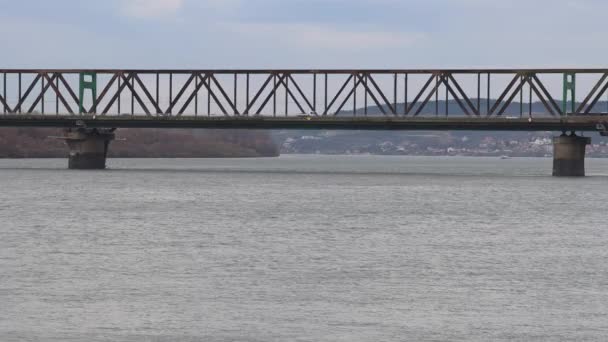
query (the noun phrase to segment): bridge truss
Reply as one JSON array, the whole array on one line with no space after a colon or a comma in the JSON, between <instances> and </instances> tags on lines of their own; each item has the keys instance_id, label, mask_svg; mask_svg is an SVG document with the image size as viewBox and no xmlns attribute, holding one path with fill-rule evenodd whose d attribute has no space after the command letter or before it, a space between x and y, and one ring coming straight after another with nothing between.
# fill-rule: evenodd
<instances>
[{"instance_id":1,"label":"bridge truss","mask_svg":"<svg viewBox=\"0 0 608 342\"><path fill-rule=\"evenodd\" d=\"M536 69L448 70L28 70L0 69L0 112L11 116L25 114L67 116L132 116L153 118L196 117L279 117L305 115L313 117L349 117L382 116L403 118L451 116L478 118L509 116L529 117L536 116L559 117L598 114L608 112L603 100L608 94L608 69ZM534 103L541 103L543 110L539 111Z\"/></svg>"}]
</instances>

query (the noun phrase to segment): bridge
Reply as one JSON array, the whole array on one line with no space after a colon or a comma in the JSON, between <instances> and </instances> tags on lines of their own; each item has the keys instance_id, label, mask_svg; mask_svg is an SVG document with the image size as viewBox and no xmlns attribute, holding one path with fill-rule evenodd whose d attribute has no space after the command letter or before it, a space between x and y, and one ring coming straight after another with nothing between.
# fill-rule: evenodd
<instances>
[{"instance_id":1,"label":"bridge","mask_svg":"<svg viewBox=\"0 0 608 342\"><path fill-rule=\"evenodd\" d=\"M239 129L426 130L554 131L558 133L554 140L554 176L584 176L585 147L592 141L575 133L595 131L608 136L608 100L602 105L602 100L608 93L608 69L534 69L358 70L125 70L103 69L70 70L66 69L0 69L0 127L64 127L66 143L69 147L69 167L75 169L105 169L107 151L115 130L121 128L196 128ZM533 110L535 102L541 102L543 111Z\"/></svg>"}]
</instances>

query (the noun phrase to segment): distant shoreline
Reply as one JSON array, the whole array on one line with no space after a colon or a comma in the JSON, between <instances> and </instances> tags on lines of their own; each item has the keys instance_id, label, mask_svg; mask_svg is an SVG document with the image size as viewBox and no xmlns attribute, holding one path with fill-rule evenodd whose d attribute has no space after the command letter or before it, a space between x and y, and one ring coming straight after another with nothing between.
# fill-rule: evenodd
<instances>
[{"instance_id":1,"label":"distant shoreline","mask_svg":"<svg viewBox=\"0 0 608 342\"><path fill-rule=\"evenodd\" d=\"M227 156L223 157L164 157L135 157L137 156L122 157L108 156L108 159L164 159L220 159L267 159L278 158L282 155L278 155L274 156L245 156L231 157ZM63 156L57 156L33 157L0 157L0 160L17 160L40 159L63 159L68 157L67 153Z\"/></svg>"},{"instance_id":2,"label":"distant shoreline","mask_svg":"<svg viewBox=\"0 0 608 342\"><path fill-rule=\"evenodd\" d=\"M321 153L317 154L295 153L283 153L276 156L259 156L237 157L108 157L108 159L118 160L139 159L199 159L203 160L208 159L273 159L290 156L318 156L329 157L333 156L348 157L363 157L367 156L380 157L420 157L431 158L435 157L440 158L491 158L493 159L505 156L509 158L533 158L552 159L553 155L539 156L530 155L526 156L492 155L401 155L379 154L331 154ZM63 159L67 157L68 156L46 157L0 157L0 160L10 160L57 159ZM586 159L608 159L608 157L600 156L587 156Z\"/></svg>"},{"instance_id":3,"label":"distant shoreline","mask_svg":"<svg viewBox=\"0 0 608 342\"><path fill-rule=\"evenodd\" d=\"M108 159L192 159L272 159L287 156L350 156L354 157L365 156L388 157L456 157L479 158L498 158L502 157L515 158L543 158L552 159L553 155L511 155L507 154L479 155L461 155L439 154L369 154L363 153L359 154L329 153L281 153L281 154L270 156L258 155L260 156L221 156L199 157L177 156L108 156ZM60 159L67 158L67 151L65 155L55 156L6 156L0 157L0 160L16 160L39 159ZM607 156L592 156L587 155L586 158L601 159L608 159Z\"/></svg>"},{"instance_id":4,"label":"distant shoreline","mask_svg":"<svg viewBox=\"0 0 608 342\"><path fill-rule=\"evenodd\" d=\"M227 131L211 130L200 131L190 130L154 129L123 129L116 132L117 139L109 144L108 158L241 158L272 157L280 155L279 148L268 132L225 130ZM48 138L63 135L62 130L50 128L17 128L5 127L0 129L0 158L22 159L33 158L64 158L68 156L69 150L64 141L60 139Z\"/></svg>"}]
</instances>

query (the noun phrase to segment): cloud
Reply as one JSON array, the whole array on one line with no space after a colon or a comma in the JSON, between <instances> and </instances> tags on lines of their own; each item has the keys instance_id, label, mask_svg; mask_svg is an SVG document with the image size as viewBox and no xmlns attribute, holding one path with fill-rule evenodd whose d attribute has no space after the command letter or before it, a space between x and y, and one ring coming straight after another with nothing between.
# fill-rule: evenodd
<instances>
[{"instance_id":1,"label":"cloud","mask_svg":"<svg viewBox=\"0 0 608 342\"><path fill-rule=\"evenodd\" d=\"M175 14L184 6L184 0L122 0L122 6L121 10L124 15L140 18L152 18Z\"/></svg>"},{"instance_id":2,"label":"cloud","mask_svg":"<svg viewBox=\"0 0 608 342\"><path fill-rule=\"evenodd\" d=\"M199 68L303 67L317 68L324 67L408 68L421 67L601 67L606 65L607 48L605 42L608 31L604 18L608 5L608 0L277 0L115 0L93 1L71 0L54 1L51 7L48 0L11 1L0 7L0 32L14 32L0 37L0 46L9 46L3 53L3 64L14 66L101 67ZM73 41L82 41L82 37L94 37L96 50L74 48ZM118 43L122 54L116 53ZM164 48L158 49L159 40Z\"/></svg>"},{"instance_id":3,"label":"cloud","mask_svg":"<svg viewBox=\"0 0 608 342\"><path fill-rule=\"evenodd\" d=\"M298 23L232 23L225 26L250 40L262 39L267 42L279 43L298 48L311 49L334 49L363 50L379 48L402 48L410 46L424 39L426 34L416 32L412 33L404 32L351 30L316 24Z\"/></svg>"}]
</instances>

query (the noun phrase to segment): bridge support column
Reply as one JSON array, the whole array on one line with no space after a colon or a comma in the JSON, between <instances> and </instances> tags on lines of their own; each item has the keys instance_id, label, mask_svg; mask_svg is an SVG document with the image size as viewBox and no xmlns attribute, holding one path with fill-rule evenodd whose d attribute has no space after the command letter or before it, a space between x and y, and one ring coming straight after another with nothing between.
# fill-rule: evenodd
<instances>
[{"instance_id":1,"label":"bridge support column","mask_svg":"<svg viewBox=\"0 0 608 342\"><path fill-rule=\"evenodd\" d=\"M112 129L100 129L78 128L76 129L67 129L65 132L65 139L69 149L69 169L81 169L85 170L98 169L106 169L106 160L109 144L115 137Z\"/></svg>"},{"instance_id":2,"label":"bridge support column","mask_svg":"<svg viewBox=\"0 0 608 342\"><path fill-rule=\"evenodd\" d=\"M591 143L591 138L585 137L579 137L573 133L569 135L564 134L558 137L554 137L553 143L554 147L553 176L560 177L585 177L585 160L586 146Z\"/></svg>"}]
</instances>

